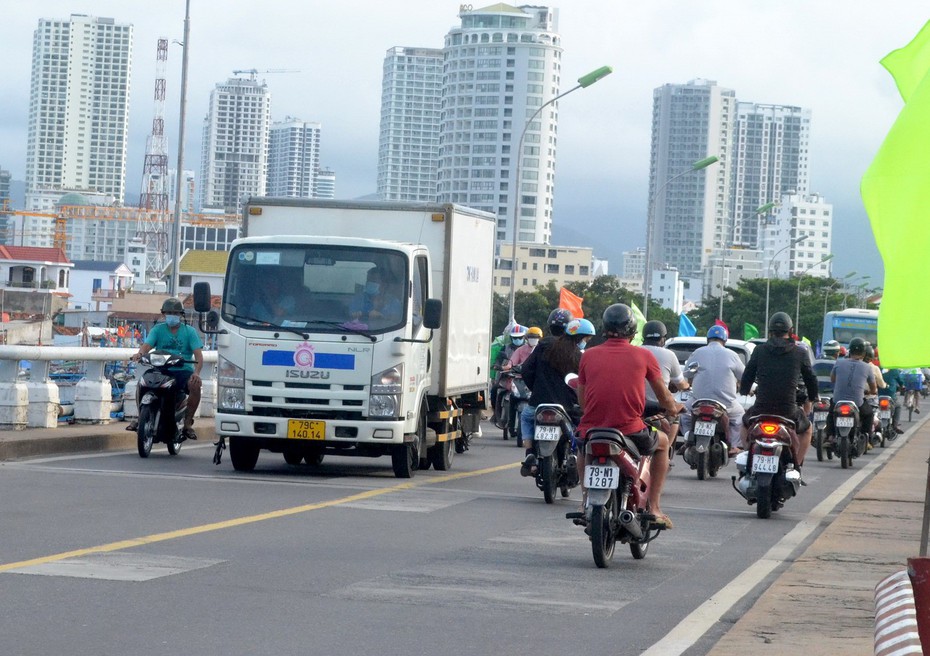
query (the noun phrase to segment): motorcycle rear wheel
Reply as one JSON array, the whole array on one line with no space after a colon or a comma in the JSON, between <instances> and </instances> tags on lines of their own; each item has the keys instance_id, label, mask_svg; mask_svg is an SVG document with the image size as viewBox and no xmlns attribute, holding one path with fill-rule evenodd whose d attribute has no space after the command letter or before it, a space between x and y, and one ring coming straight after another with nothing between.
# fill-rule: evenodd
<instances>
[{"instance_id":1,"label":"motorcycle rear wheel","mask_svg":"<svg viewBox=\"0 0 930 656\"><path fill-rule=\"evenodd\" d=\"M645 558L648 551L649 546L649 542L642 543L638 542L630 542L629 546L630 546L631 553L634 559L640 560Z\"/></svg>"},{"instance_id":2,"label":"motorcycle rear wheel","mask_svg":"<svg viewBox=\"0 0 930 656\"><path fill-rule=\"evenodd\" d=\"M815 435L814 439L816 450L816 454L818 462L822 462L824 459L823 434L822 431L818 430Z\"/></svg>"},{"instance_id":3,"label":"motorcycle rear wheel","mask_svg":"<svg viewBox=\"0 0 930 656\"><path fill-rule=\"evenodd\" d=\"M771 517L773 504L773 494L774 486L770 484L757 487L757 499L756 503L757 517L761 519L767 519Z\"/></svg>"},{"instance_id":4,"label":"motorcycle rear wheel","mask_svg":"<svg viewBox=\"0 0 930 656\"><path fill-rule=\"evenodd\" d=\"M590 521L592 552L595 563L598 568L608 568L612 559L616 543L616 536L613 531L612 526L614 517L617 513L616 504L616 497L613 493L604 506L593 506L591 519Z\"/></svg>"},{"instance_id":5,"label":"motorcycle rear wheel","mask_svg":"<svg viewBox=\"0 0 930 656\"><path fill-rule=\"evenodd\" d=\"M137 437L137 445L138 453L141 458L147 458L151 451L157 426L157 414L150 405L143 405L140 409L140 413L138 418Z\"/></svg>"},{"instance_id":6,"label":"motorcycle rear wheel","mask_svg":"<svg viewBox=\"0 0 930 656\"><path fill-rule=\"evenodd\" d=\"M708 454L707 450L703 452L698 454L696 463L697 469L697 478L702 481L705 480L707 474Z\"/></svg>"},{"instance_id":7,"label":"motorcycle rear wheel","mask_svg":"<svg viewBox=\"0 0 930 656\"><path fill-rule=\"evenodd\" d=\"M553 504L557 485L557 479L554 464L554 460L553 456L539 458L539 469L544 497L546 504Z\"/></svg>"},{"instance_id":8,"label":"motorcycle rear wheel","mask_svg":"<svg viewBox=\"0 0 930 656\"><path fill-rule=\"evenodd\" d=\"M851 459L848 438L843 438L841 437L837 444L837 453L840 459L841 468L846 469L851 466Z\"/></svg>"}]
</instances>

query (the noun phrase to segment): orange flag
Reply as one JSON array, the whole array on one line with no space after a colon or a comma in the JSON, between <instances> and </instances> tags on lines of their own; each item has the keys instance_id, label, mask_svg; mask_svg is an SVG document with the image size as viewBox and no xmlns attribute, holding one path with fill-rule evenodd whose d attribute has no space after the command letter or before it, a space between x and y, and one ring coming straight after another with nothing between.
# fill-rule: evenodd
<instances>
[{"instance_id":1,"label":"orange flag","mask_svg":"<svg viewBox=\"0 0 930 656\"><path fill-rule=\"evenodd\" d=\"M560 295L559 308L565 309L572 313L573 318L579 319L584 317L582 306L583 298L576 295L570 291L563 287L560 290Z\"/></svg>"}]
</instances>

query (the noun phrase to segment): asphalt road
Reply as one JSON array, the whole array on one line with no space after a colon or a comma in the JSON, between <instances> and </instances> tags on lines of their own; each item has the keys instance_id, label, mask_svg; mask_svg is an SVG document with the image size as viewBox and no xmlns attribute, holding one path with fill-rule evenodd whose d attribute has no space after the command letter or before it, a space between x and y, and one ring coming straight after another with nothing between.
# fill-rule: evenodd
<instances>
[{"instance_id":1,"label":"asphalt road","mask_svg":"<svg viewBox=\"0 0 930 656\"><path fill-rule=\"evenodd\" d=\"M485 422L483 435L466 454L456 456L451 472L421 472L409 482L393 478L389 459L328 458L320 467L288 466L280 455L263 452L254 474L235 473L228 459L214 467L210 444L188 443L175 459L157 444L150 459L141 460L134 451L0 463L0 588L3 600L0 621L3 651L12 654L365 654L414 656L421 654L637 654L649 648L712 595L749 576L761 557L782 540L785 559L799 552L817 532L796 543L783 540L806 514L849 476L835 460L818 464L812 451L804 471L807 486L770 520L761 520L731 487L732 463L716 479L700 482L679 456L670 475L662 505L676 525L652 544L645 560L637 561L619 544L610 570L596 569L585 533L563 516L578 506L579 490L547 507L532 481L518 476L519 450ZM744 597L721 595L733 607L690 648L675 653L705 654L778 571L778 567Z\"/></svg>"}]
</instances>

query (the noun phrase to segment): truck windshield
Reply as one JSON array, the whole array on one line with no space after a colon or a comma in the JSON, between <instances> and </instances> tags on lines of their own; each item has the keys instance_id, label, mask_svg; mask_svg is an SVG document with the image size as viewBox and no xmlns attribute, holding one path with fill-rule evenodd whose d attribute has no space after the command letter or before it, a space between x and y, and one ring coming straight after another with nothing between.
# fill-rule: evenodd
<instances>
[{"instance_id":1,"label":"truck windshield","mask_svg":"<svg viewBox=\"0 0 930 656\"><path fill-rule=\"evenodd\" d=\"M317 332L354 332L377 333L395 329L405 323L409 296L407 260L404 254L391 250L317 245L247 244L236 247L230 254L228 273L224 291L223 320L243 327L274 330L275 326Z\"/></svg>"}]
</instances>

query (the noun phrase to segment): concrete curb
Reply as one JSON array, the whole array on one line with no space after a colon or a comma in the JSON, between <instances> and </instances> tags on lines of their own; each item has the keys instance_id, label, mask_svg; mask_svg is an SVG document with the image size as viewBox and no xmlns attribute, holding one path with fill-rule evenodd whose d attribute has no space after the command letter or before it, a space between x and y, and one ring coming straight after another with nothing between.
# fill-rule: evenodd
<instances>
[{"instance_id":1,"label":"concrete curb","mask_svg":"<svg viewBox=\"0 0 930 656\"><path fill-rule=\"evenodd\" d=\"M875 618L874 651L875 656L902 656L912 654L924 654L918 632L915 598L908 571L903 570L881 580L875 587Z\"/></svg>"}]
</instances>

